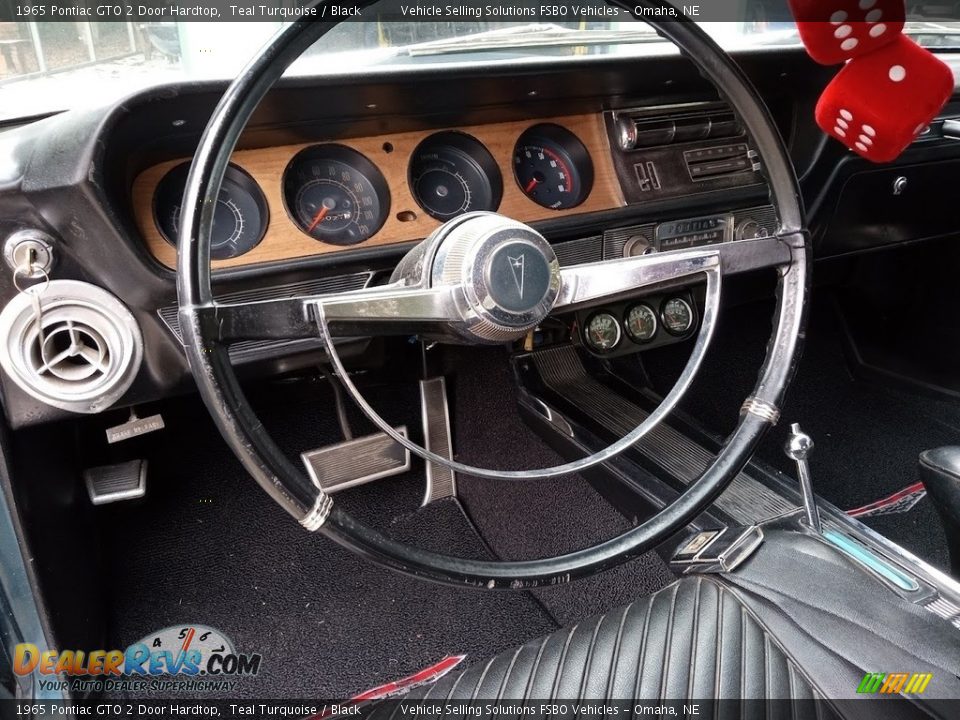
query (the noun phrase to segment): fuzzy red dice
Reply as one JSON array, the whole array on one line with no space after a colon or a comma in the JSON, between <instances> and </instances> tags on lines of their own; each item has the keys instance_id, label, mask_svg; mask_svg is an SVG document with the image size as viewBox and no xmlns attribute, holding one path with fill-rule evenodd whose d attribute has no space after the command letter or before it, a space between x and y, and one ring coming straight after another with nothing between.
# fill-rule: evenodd
<instances>
[{"instance_id":1,"label":"fuzzy red dice","mask_svg":"<svg viewBox=\"0 0 960 720\"><path fill-rule=\"evenodd\" d=\"M788 0L796 21L799 33L809 55L817 62L826 65L838 64L869 53L895 41L902 31L905 20L904 0Z\"/></svg>"},{"instance_id":2,"label":"fuzzy red dice","mask_svg":"<svg viewBox=\"0 0 960 720\"><path fill-rule=\"evenodd\" d=\"M951 69L932 54L901 35L895 42L846 64L825 90L816 106L816 121L823 131L872 162L888 162L896 158L936 116L954 92L954 78Z\"/></svg>"}]
</instances>

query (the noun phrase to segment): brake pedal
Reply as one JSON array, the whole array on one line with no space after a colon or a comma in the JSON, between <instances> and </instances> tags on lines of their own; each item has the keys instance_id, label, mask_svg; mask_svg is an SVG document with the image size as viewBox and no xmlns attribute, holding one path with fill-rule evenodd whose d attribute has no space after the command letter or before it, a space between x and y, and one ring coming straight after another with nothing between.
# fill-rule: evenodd
<instances>
[{"instance_id":1,"label":"brake pedal","mask_svg":"<svg viewBox=\"0 0 960 720\"><path fill-rule=\"evenodd\" d=\"M445 378L441 376L420 381L423 428L426 449L431 452L449 460L453 457L449 414ZM454 471L427 460L426 465L426 489L423 506L440 499L456 496L456 479Z\"/></svg>"},{"instance_id":2,"label":"brake pedal","mask_svg":"<svg viewBox=\"0 0 960 720\"><path fill-rule=\"evenodd\" d=\"M409 471L411 464L410 452L385 433L378 433L345 441L302 453L301 457L308 473L315 484L328 494L365 484L375 480ZM404 437L408 437L406 426L399 426L394 429Z\"/></svg>"},{"instance_id":3,"label":"brake pedal","mask_svg":"<svg viewBox=\"0 0 960 720\"><path fill-rule=\"evenodd\" d=\"M140 459L117 464L94 467L86 470L83 475L90 499L93 505L102 505L144 497L146 492L147 460Z\"/></svg>"}]
</instances>

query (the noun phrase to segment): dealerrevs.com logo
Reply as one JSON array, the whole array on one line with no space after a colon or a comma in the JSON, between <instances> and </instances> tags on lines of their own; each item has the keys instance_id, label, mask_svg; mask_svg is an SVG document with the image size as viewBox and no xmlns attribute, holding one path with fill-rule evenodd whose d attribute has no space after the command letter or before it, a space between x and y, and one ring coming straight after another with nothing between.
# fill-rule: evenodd
<instances>
[{"instance_id":1,"label":"dealerrevs.com logo","mask_svg":"<svg viewBox=\"0 0 960 720\"><path fill-rule=\"evenodd\" d=\"M931 673L908 673L904 672L886 673L867 673L864 677L857 689L857 693L866 694L920 694L924 692L933 676Z\"/></svg>"},{"instance_id":2,"label":"dealerrevs.com logo","mask_svg":"<svg viewBox=\"0 0 960 720\"><path fill-rule=\"evenodd\" d=\"M238 653L232 641L215 628L196 625L172 626L146 636L123 650L41 650L36 644L22 643L14 647L14 671L19 675L37 674L41 687L46 689L91 690L188 690L193 691L234 690L238 683L237 678L257 675L261 665L261 655Z\"/></svg>"}]
</instances>

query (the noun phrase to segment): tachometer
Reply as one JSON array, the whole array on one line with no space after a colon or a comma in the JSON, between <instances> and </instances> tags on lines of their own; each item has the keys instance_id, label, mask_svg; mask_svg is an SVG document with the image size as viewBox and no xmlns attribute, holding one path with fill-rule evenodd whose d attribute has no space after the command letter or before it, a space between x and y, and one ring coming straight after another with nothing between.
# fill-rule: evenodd
<instances>
[{"instance_id":1,"label":"tachometer","mask_svg":"<svg viewBox=\"0 0 960 720\"><path fill-rule=\"evenodd\" d=\"M368 239L382 227L389 213L390 193L382 173L363 154L342 145L328 144L308 147L295 155L284 172L283 189L284 199L289 215L304 232L319 241L340 245L352 245Z\"/></svg>"},{"instance_id":2,"label":"tachometer","mask_svg":"<svg viewBox=\"0 0 960 720\"><path fill-rule=\"evenodd\" d=\"M211 258L217 260L229 259L244 254L256 246L263 238L268 224L269 214L267 203L262 191L253 178L240 168L232 164L227 167L214 212L211 242ZM191 163L185 162L173 168L162 178L155 191L153 207L155 221L164 239L172 245L177 245L183 194Z\"/></svg>"},{"instance_id":3,"label":"tachometer","mask_svg":"<svg viewBox=\"0 0 960 720\"><path fill-rule=\"evenodd\" d=\"M527 129L518 139L514 152L514 172L517 183L525 195L541 206L557 210L575 207L583 202L589 195L593 181L593 166L588 152L582 142L570 131L558 125L550 124L539 124Z\"/></svg>"},{"instance_id":4,"label":"tachometer","mask_svg":"<svg viewBox=\"0 0 960 720\"><path fill-rule=\"evenodd\" d=\"M502 194L502 179L498 166L489 151L477 140L471 136L457 132L443 132L432 135L419 144L412 156L409 171L409 185L416 201L429 215L440 220L446 220L469 211L495 211L499 206Z\"/></svg>"}]
</instances>

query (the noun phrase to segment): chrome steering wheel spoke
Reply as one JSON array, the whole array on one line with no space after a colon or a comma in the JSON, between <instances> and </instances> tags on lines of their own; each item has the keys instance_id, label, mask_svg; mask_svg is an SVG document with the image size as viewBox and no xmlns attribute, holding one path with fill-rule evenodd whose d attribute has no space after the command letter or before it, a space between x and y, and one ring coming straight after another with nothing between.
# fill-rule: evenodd
<instances>
[{"instance_id":1,"label":"chrome steering wheel spoke","mask_svg":"<svg viewBox=\"0 0 960 720\"><path fill-rule=\"evenodd\" d=\"M482 293L469 285L472 276L460 277L454 282L428 288L426 278L417 274L383 286L321 296L304 296L246 303L218 303L207 306L203 315L218 342L228 344L241 341L316 338L322 330L334 337L409 335L421 334L457 338L491 306L490 299L475 308L469 299ZM606 261L556 268L555 288L547 288L553 303L536 302L519 314L506 312L500 317L519 320L517 327L504 329L487 342L504 342L521 336L551 313L566 311L635 294L659 285L696 280L696 276L713 271L728 275L767 267L786 266L791 262L790 238L773 236ZM547 266L555 262L554 256L545 255ZM500 271L513 273L509 263ZM484 277L489 280L489 267Z\"/></svg>"},{"instance_id":2,"label":"chrome steering wheel spoke","mask_svg":"<svg viewBox=\"0 0 960 720\"><path fill-rule=\"evenodd\" d=\"M779 235L751 240L742 240L707 246L656 253L635 257L603 261L567 267L561 270L561 289L553 310L572 310L606 300L612 301L658 285L692 280L697 276L715 269L724 274L734 274L767 267L786 266L791 262L790 246Z\"/></svg>"}]
</instances>

